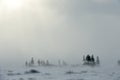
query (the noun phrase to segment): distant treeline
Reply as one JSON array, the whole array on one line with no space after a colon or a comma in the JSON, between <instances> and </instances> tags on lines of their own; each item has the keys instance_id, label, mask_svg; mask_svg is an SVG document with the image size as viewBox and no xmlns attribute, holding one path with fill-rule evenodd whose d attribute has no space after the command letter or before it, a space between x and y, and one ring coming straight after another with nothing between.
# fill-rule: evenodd
<instances>
[{"instance_id":1,"label":"distant treeline","mask_svg":"<svg viewBox=\"0 0 120 80\"><path fill-rule=\"evenodd\" d=\"M58 64L57 65L50 63L50 61L48 60L41 60L39 58L36 62L32 56L31 60L25 62L25 66L29 67L40 66L58 66L56 65L60 66L66 66L68 64L63 60L58 60Z\"/></svg>"},{"instance_id":2,"label":"distant treeline","mask_svg":"<svg viewBox=\"0 0 120 80\"><path fill-rule=\"evenodd\" d=\"M56 65L49 62L51 61L47 60L38 59L36 62L33 57L30 59L30 60L25 62L25 66L29 67L40 66L66 66L69 64L63 60L58 60L58 64ZM94 56L95 55L91 55L87 54L89 55L84 56L86 55L83 56L83 65L96 65L100 64L99 56L98 55L95 59Z\"/></svg>"}]
</instances>

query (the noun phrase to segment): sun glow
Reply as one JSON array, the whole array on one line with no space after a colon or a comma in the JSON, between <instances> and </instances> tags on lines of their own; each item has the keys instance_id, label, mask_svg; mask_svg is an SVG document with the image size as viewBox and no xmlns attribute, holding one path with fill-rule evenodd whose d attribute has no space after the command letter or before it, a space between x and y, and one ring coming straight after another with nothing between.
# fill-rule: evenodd
<instances>
[{"instance_id":1,"label":"sun glow","mask_svg":"<svg viewBox=\"0 0 120 80\"><path fill-rule=\"evenodd\" d=\"M6 9L7 8L9 10L14 10L22 7L23 3L23 0L3 0L2 3Z\"/></svg>"}]
</instances>

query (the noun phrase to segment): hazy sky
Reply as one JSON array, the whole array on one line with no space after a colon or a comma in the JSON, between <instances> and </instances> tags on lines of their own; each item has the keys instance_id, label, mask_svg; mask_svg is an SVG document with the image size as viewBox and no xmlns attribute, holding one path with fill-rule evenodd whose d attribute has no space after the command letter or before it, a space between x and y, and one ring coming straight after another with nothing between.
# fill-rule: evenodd
<instances>
[{"instance_id":1,"label":"hazy sky","mask_svg":"<svg viewBox=\"0 0 120 80\"><path fill-rule=\"evenodd\" d=\"M119 57L120 55L120 22L120 1L118 0L21 0L21 4L18 5L20 6L16 6L17 2L12 6L14 0L11 0L11 4L5 2L2 2L5 0L0 0L0 54L0 63L11 64L13 64L17 62L20 63L24 63L24 61L29 59L32 57L43 59L50 59L51 61L61 59L63 59L69 62L77 62L75 63L81 62L83 54L92 54L100 56L100 58L107 61L110 60L115 62Z\"/></svg>"}]
</instances>

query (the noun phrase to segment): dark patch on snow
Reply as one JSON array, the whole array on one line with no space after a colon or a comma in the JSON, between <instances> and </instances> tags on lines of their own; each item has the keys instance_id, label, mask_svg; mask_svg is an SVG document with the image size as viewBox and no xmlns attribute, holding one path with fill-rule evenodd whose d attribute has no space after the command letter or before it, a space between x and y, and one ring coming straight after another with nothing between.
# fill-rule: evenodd
<instances>
[{"instance_id":1,"label":"dark patch on snow","mask_svg":"<svg viewBox=\"0 0 120 80\"><path fill-rule=\"evenodd\" d=\"M71 71L67 71L66 74L75 74L75 72L74 72L70 70Z\"/></svg>"},{"instance_id":2,"label":"dark patch on snow","mask_svg":"<svg viewBox=\"0 0 120 80\"><path fill-rule=\"evenodd\" d=\"M89 71L86 71L76 72L69 70L71 71L67 71L66 74L84 74L88 72Z\"/></svg>"},{"instance_id":3,"label":"dark patch on snow","mask_svg":"<svg viewBox=\"0 0 120 80\"><path fill-rule=\"evenodd\" d=\"M25 74L31 74L40 73L38 70L32 69L30 70L25 72Z\"/></svg>"}]
</instances>

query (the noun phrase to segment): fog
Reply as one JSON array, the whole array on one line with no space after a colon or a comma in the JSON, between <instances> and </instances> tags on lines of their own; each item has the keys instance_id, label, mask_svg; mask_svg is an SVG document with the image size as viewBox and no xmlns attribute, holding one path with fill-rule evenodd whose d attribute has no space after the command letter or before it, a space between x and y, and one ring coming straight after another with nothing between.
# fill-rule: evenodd
<instances>
[{"instance_id":1,"label":"fog","mask_svg":"<svg viewBox=\"0 0 120 80\"><path fill-rule=\"evenodd\" d=\"M119 59L120 53L120 35L119 37L120 31L119 32L120 26L120 5L119 0L23 0L23 4L20 8L12 9L6 8L6 7L2 5L2 1L1 0L0 13L0 61L1 65L14 65L18 64L20 65L24 64L25 61L28 60L32 57L36 59L48 59L52 62L56 62L60 59L65 60L69 63L80 63L82 60L82 56L88 54L93 54L96 56L100 56L101 61L104 63L106 62L111 63L117 63L115 62Z\"/></svg>"}]
</instances>

